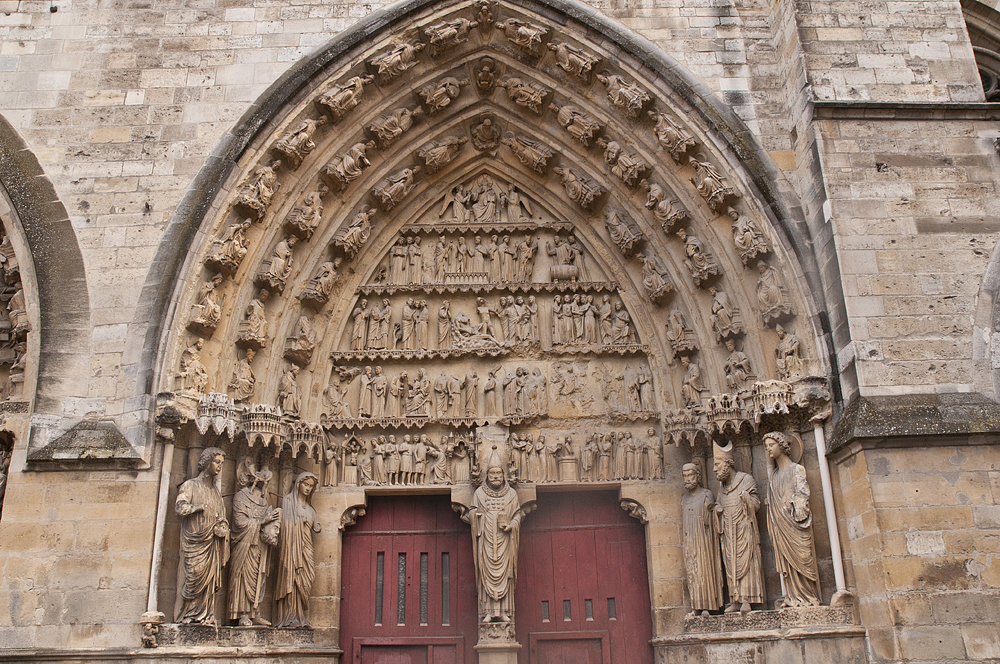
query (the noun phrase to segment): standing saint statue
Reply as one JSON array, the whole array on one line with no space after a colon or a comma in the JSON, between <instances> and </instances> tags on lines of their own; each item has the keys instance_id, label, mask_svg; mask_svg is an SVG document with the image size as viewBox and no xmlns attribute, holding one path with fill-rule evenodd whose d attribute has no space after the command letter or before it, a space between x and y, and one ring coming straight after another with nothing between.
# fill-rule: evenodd
<instances>
[{"instance_id":1,"label":"standing saint statue","mask_svg":"<svg viewBox=\"0 0 1000 664\"><path fill-rule=\"evenodd\" d=\"M700 486L701 478L700 467L689 462L682 467L683 479L686 492L681 499L685 568L692 609L690 617L694 617L699 611L706 617L709 611L717 610L723 606L723 596L721 562L719 553L717 523L715 516L715 499L711 491Z\"/></svg>"},{"instance_id":2,"label":"standing saint statue","mask_svg":"<svg viewBox=\"0 0 1000 664\"><path fill-rule=\"evenodd\" d=\"M175 503L175 511L181 518L181 562L183 574L183 584L180 591L183 602L178 618L181 623L198 623L216 625L216 594L222 588L223 568L229 558L230 528L220 489L219 478L225 456L222 450L216 447L209 447L202 452L199 458L197 476L184 482L180 487Z\"/></svg>"},{"instance_id":3,"label":"standing saint statue","mask_svg":"<svg viewBox=\"0 0 1000 664\"><path fill-rule=\"evenodd\" d=\"M809 505L810 491L804 467L792 459L791 441L779 431L764 435L764 442L768 456L775 464L768 464L769 487L766 503L769 532L773 544L777 569L783 580L785 595L782 602L785 607L820 606L820 593L818 572L812 528L812 515Z\"/></svg>"},{"instance_id":4,"label":"standing saint statue","mask_svg":"<svg viewBox=\"0 0 1000 664\"><path fill-rule=\"evenodd\" d=\"M507 482L505 466L495 445L486 465L486 481L477 489L471 501L470 518L475 548L475 560L480 623L500 622L514 623L514 591L516 583L517 558L519 545L519 532L522 513L516 492Z\"/></svg>"},{"instance_id":5,"label":"standing saint statue","mask_svg":"<svg viewBox=\"0 0 1000 664\"><path fill-rule=\"evenodd\" d=\"M296 477L291 491L283 497L281 512L281 537L277 579L275 591L278 618L276 628L311 628L308 618L308 607L311 587L316 575L314 559L313 534L321 531L321 526L310 501L312 493L318 484L318 478L310 472L303 472Z\"/></svg>"},{"instance_id":6,"label":"standing saint statue","mask_svg":"<svg viewBox=\"0 0 1000 664\"><path fill-rule=\"evenodd\" d=\"M270 626L270 622L260 617L259 611L270 561L269 550L277 544L281 510L269 506L265 492L273 474L268 470L257 471L252 463L245 461L238 472L237 478L241 488L233 498L232 554L229 573L228 608L230 620L238 620L240 626L247 627L253 625Z\"/></svg>"},{"instance_id":7,"label":"standing saint statue","mask_svg":"<svg viewBox=\"0 0 1000 664\"><path fill-rule=\"evenodd\" d=\"M760 538L756 515L760 505L756 482L751 476L735 469L731 446L727 449L714 445L714 469L721 486L715 511L718 516L722 540L722 551L730 597L730 602L725 609L726 613L738 612L745 613L751 611L751 604L764 602L764 589L761 559Z\"/></svg>"}]
</instances>

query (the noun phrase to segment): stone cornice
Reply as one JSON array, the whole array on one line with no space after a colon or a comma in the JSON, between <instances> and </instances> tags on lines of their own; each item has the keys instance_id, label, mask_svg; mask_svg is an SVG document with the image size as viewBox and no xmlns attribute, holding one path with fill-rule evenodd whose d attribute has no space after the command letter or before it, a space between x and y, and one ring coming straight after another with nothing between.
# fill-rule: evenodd
<instances>
[{"instance_id":1,"label":"stone cornice","mask_svg":"<svg viewBox=\"0 0 1000 664\"><path fill-rule=\"evenodd\" d=\"M974 102L967 103L963 102L928 103L924 102L856 102L834 101L812 101L814 119L855 120L982 120L987 121L1000 120L1000 103Z\"/></svg>"}]
</instances>

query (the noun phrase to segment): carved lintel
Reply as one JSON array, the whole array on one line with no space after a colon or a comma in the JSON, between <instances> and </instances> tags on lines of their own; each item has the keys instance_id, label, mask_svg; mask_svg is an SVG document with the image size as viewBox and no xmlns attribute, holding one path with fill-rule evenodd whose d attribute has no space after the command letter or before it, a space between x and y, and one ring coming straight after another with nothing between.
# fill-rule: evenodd
<instances>
[{"instance_id":1,"label":"carved lintel","mask_svg":"<svg viewBox=\"0 0 1000 664\"><path fill-rule=\"evenodd\" d=\"M620 499L620 505L622 509L629 513L629 515L644 524L648 524L648 517L645 509L641 504L634 500L630 499Z\"/></svg>"},{"instance_id":2,"label":"carved lintel","mask_svg":"<svg viewBox=\"0 0 1000 664\"><path fill-rule=\"evenodd\" d=\"M326 93L316 100L316 104L330 115L334 123L340 122L346 114L359 104L365 93L364 87L374 81L374 76L365 75L352 77L341 83L335 85Z\"/></svg>"},{"instance_id":3,"label":"carved lintel","mask_svg":"<svg viewBox=\"0 0 1000 664\"><path fill-rule=\"evenodd\" d=\"M349 508L342 514L340 522L339 530L344 531L348 527L355 525L357 520L358 519L366 514L366 508L363 506L354 506Z\"/></svg>"},{"instance_id":4,"label":"carved lintel","mask_svg":"<svg viewBox=\"0 0 1000 664\"><path fill-rule=\"evenodd\" d=\"M618 282L590 282L561 280L541 283L486 283L487 279L480 278L479 273L464 274L458 273L445 273L446 284L368 284L357 287L356 293L366 295L390 295L398 293L431 293L452 295L461 293L486 294L493 292L502 292L532 294L536 293L595 292L616 292L619 288Z\"/></svg>"}]
</instances>

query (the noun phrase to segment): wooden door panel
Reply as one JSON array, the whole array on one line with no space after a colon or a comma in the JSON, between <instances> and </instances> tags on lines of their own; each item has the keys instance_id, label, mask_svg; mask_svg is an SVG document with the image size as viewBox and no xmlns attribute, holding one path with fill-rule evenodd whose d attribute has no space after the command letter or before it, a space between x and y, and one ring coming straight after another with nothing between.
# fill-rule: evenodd
<instances>
[{"instance_id":1,"label":"wooden door panel","mask_svg":"<svg viewBox=\"0 0 1000 664\"><path fill-rule=\"evenodd\" d=\"M537 510L522 524L518 582L515 595L517 630L520 639L528 638L532 646L519 652L519 664L563 663L652 664L653 655L649 640L653 636L643 526L625 513L619 506L616 492L539 493ZM548 621L543 613L548 603Z\"/></svg>"},{"instance_id":2,"label":"wooden door panel","mask_svg":"<svg viewBox=\"0 0 1000 664\"><path fill-rule=\"evenodd\" d=\"M449 664L475 661L473 647L477 634L477 608L470 528L452 511L448 496L408 496L399 498L371 496L365 517L344 534L341 621L341 643L346 652L351 645L355 664L360 664L363 649L366 657L395 657L414 656L415 648L423 648L422 661L431 664Z\"/></svg>"},{"instance_id":3,"label":"wooden door panel","mask_svg":"<svg viewBox=\"0 0 1000 664\"><path fill-rule=\"evenodd\" d=\"M428 646L392 646L364 645L359 649L360 657L359 664L428 664Z\"/></svg>"}]
</instances>

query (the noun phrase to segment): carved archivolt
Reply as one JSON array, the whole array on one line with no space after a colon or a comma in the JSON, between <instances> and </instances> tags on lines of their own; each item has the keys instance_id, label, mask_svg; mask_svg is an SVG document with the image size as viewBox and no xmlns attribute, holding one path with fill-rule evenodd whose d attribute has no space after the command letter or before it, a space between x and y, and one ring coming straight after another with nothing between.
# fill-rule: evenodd
<instances>
[{"instance_id":1,"label":"carved archivolt","mask_svg":"<svg viewBox=\"0 0 1000 664\"><path fill-rule=\"evenodd\" d=\"M256 441L292 440L295 420L352 438L322 450L339 469L331 481L393 485L377 459L409 437L426 448L421 482L455 482L454 451L475 458L475 432L480 426L535 427L519 443L545 436L572 436L577 481L620 481L632 475L601 471L601 441L570 431L546 431L549 421L635 425L633 436L647 441L645 423L664 439L677 409L710 412L709 395L726 394L748 400L756 380L795 380L818 371L821 356L800 315L811 310L765 207L756 200L735 157L719 150L705 123L676 101L640 66L614 55L571 24L562 26L512 5L481 3L419 19L393 38L379 37L353 64L328 72L270 136L261 136L258 161L248 164L205 227L206 241L197 249L199 270L182 293L171 363L175 389L199 395L227 390L237 412L265 406L247 424L277 418L283 431L254 434ZM653 482L659 475L649 469L634 475ZM527 461L521 477L541 477Z\"/></svg>"}]
</instances>

